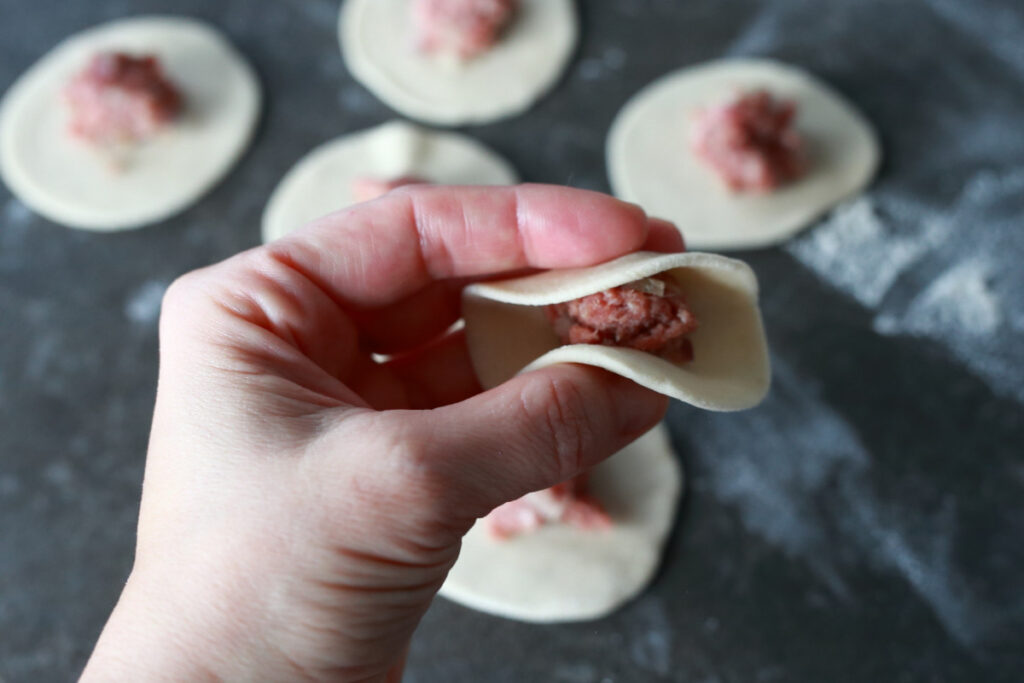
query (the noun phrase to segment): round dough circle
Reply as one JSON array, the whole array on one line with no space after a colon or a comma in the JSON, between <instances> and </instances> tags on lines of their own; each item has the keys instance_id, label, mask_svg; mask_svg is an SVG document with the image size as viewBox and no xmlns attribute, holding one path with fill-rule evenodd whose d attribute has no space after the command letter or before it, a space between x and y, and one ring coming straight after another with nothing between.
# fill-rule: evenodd
<instances>
[{"instance_id":1,"label":"round dough circle","mask_svg":"<svg viewBox=\"0 0 1024 683\"><path fill-rule=\"evenodd\" d=\"M345 0L340 16L339 35L343 56L353 76L387 104L407 116L439 125L455 125L488 122L521 113L555 84L571 57L577 38L577 18L573 0L524 0L500 42L485 53L463 63L448 59L423 56L415 49L409 0Z\"/></svg>"},{"instance_id":2,"label":"round dough circle","mask_svg":"<svg viewBox=\"0 0 1024 683\"><path fill-rule=\"evenodd\" d=\"M441 596L481 611L530 622L582 621L605 616L641 592L656 572L664 545L671 530L682 491L683 470L671 448L667 429L662 424L593 470L589 487L615 520L612 529L601 531L585 531L562 524L549 524L533 532L501 541L492 538L480 520L464 538L459 558L440 591Z\"/></svg>"},{"instance_id":3,"label":"round dough circle","mask_svg":"<svg viewBox=\"0 0 1024 683\"><path fill-rule=\"evenodd\" d=\"M262 232L264 242L275 240L315 219L355 203L350 191L353 181L364 176L385 178L416 176L433 183L457 185L510 185L518 182L516 172L502 157L476 141L460 134L432 131L401 121L394 121L373 128L337 138L315 148L289 170L272 194L263 215Z\"/></svg>"},{"instance_id":4,"label":"round dough circle","mask_svg":"<svg viewBox=\"0 0 1024 683\"><path fill-rule=\"evenodd\" d=\"M689 248L721 250L761 247L779 243L792 236L840 201L861 191L874 175L880 156L880 147L873 129L852 105L826 85L801 70L769 60L726 59L677 71L661 78L644 88L623 107L613 124L607 142L607 161L613 192L622 199L641 204L649 213L674 221L685 235ZM793 100L797 106L797 128L806 140L811 165L805 176L768 194L731 193L713 171L692 153L689 142L689 123L699 108L716 103L736 92L765 88L778 97Z\"/></svg>"},{"instance_id":5,"label":"round dough circle","mask_svg":"<svg viewBox=\"0 0 1024 683\"><path fill-rule=\"evenodd\" d=\"M0 175L13 193L40 214L66 226L99 231L123 230L154 223L185 209L221 179L245 150L257 123L261 99L259 82L250 66L219 32L198 21L178 17L153 16L120 20L86 30L63 41L29 69L10 89L0 104ZM61 88L101 49L156 54L170 80L183 92L185 105L182 115L169 129L132 150L130 164L119 171L97 151L67 133L68 112L61 99Z\"/></svg>"}]
</instances>

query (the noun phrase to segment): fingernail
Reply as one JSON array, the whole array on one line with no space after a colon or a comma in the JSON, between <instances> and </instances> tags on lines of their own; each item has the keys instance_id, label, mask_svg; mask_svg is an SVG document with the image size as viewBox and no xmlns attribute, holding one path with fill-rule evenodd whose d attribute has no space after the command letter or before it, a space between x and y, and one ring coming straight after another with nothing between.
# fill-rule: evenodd
<instances>
[{"instance_id":1,"label":"fingernail","mask_svg":"<svg viewBox=\"0 0 1024 683\"><path fill-rule=\"evenodd\" d=\"M678 231L678 228L674 222L664 219L656 217L649 217L648 221L651 226L655 226L666 229L670 228Z\"/></svg>"},{"instance_id":2,"label":"fingernail","mask_svg":"<svg viewBox=\"0 0 1024 683\"><path fill-rule=\"evenodd\" d=\"M666 238L659 241L664 243L657 245L666 251L677 252L681 252L686 250L685 239L682 232L675 223L664 219L653 217L648 218L648 227L649 231L652 235L659 234ZM678 243L674 240L678 236Z\"/></svg>"}]
</instances>

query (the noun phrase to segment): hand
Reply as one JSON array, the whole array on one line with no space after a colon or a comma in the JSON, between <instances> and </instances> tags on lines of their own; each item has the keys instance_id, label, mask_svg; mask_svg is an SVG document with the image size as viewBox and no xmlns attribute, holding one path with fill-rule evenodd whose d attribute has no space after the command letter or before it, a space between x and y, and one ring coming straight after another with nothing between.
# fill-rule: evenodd
<instances>
[{"instance_id":1,"label":"hand","mask_svg":"<svg viewBox=\"0 0 1024 683\"><path fill-rule=\"evenodd\" d=\"M129 579L82 678L86 680L398 680L411 635L457 557L461 538L478 518L500 504L575 476L618 450L654 425L664 414L666 399L603 370L566 364L524 374L481 394L460 333L444 334L459 317L459 288L468 280L505 272L595 264L637 249L681 250L682 240L668 223L647 218L639 208L596 193L554 187L462 188L412 186L322 219L286 238L184 276L167 291L160 323L161 357L158 393L146 467L135 562ZM392 356L376 363L370 353Z\"/></svg>"}]
</instances>

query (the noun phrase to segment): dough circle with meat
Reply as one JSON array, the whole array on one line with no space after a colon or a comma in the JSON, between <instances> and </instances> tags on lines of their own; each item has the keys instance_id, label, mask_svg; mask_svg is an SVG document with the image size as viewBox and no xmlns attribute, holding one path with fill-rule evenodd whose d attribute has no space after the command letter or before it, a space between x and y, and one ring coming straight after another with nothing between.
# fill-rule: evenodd
<instances>
[{"instance_id":1,"label":"dough circle with meat","mask_svg":"<svg viewBox=\"0 0 1024 683\"><path fill-rule=\"evenodd\" d=\"M606 153L611 185L616 196L643 206L649 213L675 222L685 235L689 246L696 249L723 250L761 247L783 242L839 202L861 191L872 178L880 160L880 146L871 125L851 104L825 84L798 68L763 59L726 59L680 70L658 79L635 95L617 115L608 137ZM808 166L803 176L768 193L734 193L692 152L690 141L691 126L698 111L740 92L763 90L796 105L796 129L805 142Z\"/></svg>"},{"instance_id":2,"label":"dough circle with meat","mask_svg":"<svg viewBox=\"0 0 1024 683\"><path fill-rule=\"evenodd\" d=\"M659 566L662 551L671 530L682 491L683 471L671 447L667 429L661 425L592 470L588 488L611 516L613 524L610 529L584 530L565 524L551 524L509 539L497 540L490 535L481 519L464 538L459 557L440 591L442 596L480 611L530 622L582 621L602 617L640 593L650 581Z\"/></svg>"},{"instance_id":3,"label":"dough circle with meat","mask_svg":"<svg viewBox=\"0 0 1024 683\"><path fill-rule=\"evenodd\" d=\"M561 362L581 363L601 367L656 391L707 410L732 411L753 407L763 399L770 385L770 364L758 303L758 285L753 271L743 262L718 255L694 252L671 254L637 252L597 266L549 271L510 280L472 284L464 290L463 305L467 343L474 368L484 388L494 387L519 372ZM547 305L568 301L655 275L669 276L679 284L687 305L698 321L697 329L688 335L694 359L678 363L634 348L587 344L562 345L543 308Z\"/></svg>"},{"instance_id":4,"label":"dough circle with meat","mask_svg":"<svg viewBox=\"0 0 1024 683\"><path fill-rule=\"evenodd\" d=\"M409 0L346 0L342 7L339 24L339 35L343 56L353 76L387 104L407 116L438 125L480 124L515 115L525 110L554 85L567 65L576 43L578 30L574 0L522 0L510 24L499 41L484 53L464 62L422 55L416 48Z\"/></svg>"},{"instance_id":5,"label":"dough circle with meat","mask_svg":"<svg viewBox=\"0 0 1024 683\"><path fill-rule=\"evenodd\" d=\"M353 184L363 178L389 179L412 175L432 183L454 185L510 185L518 182L516 172L507 161L480 143L461 134L433 131L400 121L393 121L370 129L342 136L319 146L307 154L288 171L271 195L263 215L262 232L264 242L275 240L315 219L355 203Z\"/></svg>"},{"instance_id":6,"label":"dough circle with meat","mask_svg":"<svg viewBox=\"0 0 1024 683\"><path fill-rule=\"evenodd\" d=\"M120 20L89 29L66 39L33 65L9 90L0 104L0 174L12 191L32 209L58 223L72 227L100 231L129 229L160 221L187 208L228 172L248 145L259 116L261 96L258 80L247 62L218 31L196 20L165 16L150 16ZM183 112L162 132L132 148L124 167L116 167L102 153L68 134L68 111L62 100L62 89L95 53L104 51L155 55L184 100Z\"/></svg>"}]
</instances>

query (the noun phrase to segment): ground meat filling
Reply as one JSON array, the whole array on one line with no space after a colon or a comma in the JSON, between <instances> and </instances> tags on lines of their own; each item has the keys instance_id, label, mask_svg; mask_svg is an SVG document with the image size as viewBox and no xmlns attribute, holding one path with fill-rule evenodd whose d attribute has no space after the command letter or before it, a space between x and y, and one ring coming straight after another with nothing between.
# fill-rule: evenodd
<instances>
[{"instance_id":1,"label":"ground meat filling","mask_svg":"<svg viewBox=\"0 0 1024 683\"><path fill-rule=\"evenodd\" d=\"M354 200L358 203L375 199L399 187L410 185L427 183L424 179L414 176L403 176L388 180L371 177L361 177L352 182L351 191Z\"/></svg>"},{"instance_id":2,"label":"ground meat filling","mask_svg":"<svg viewBox=\"0 0 1024 683\"><path fill-rule=\"evenodd\" d=\"M413 0L412 12L418 50L425 53L453 55L461 59L471 59L490 49L499 39L512 18L519 4L519 0Z\"/></svg>"},{"instance_id":3,"label":"ground meat filling","mask_svg":"<svg viewBox=\"0 0 1024 683\"><path fill-rule=\"evenodd\" d=\"M499 539L505 539L534 530L548 523L559 522L583 529L594 530L609 528L612 524L611 518L598 501L587 493L589 473L583 473L575 478L541 491L534 492L498 507L486 519L487 529L492 536Z\"/></svg>"},{"instance_id":4,"label":"ground meat filling","mask_svg":"<svg viewBox=\"0 0 1024 683\"><path fill-rule=\"evenodd\" d=\"M104 144L142 141L153 136L175 119L182 107L182 95L165 76L156 56L135 56L118 52L101 52L94 55L84 69L74 76L64 90L65 99L70 109L70 130L72 134L93 143Z\"/></svg>"},{"instance_id":5,"label":"ground meat filling","mask_svg":"<svg viewBox=\"0 0 1024 683\"><path fill-rule=\"evenodd\" d=\"M769 92L763 90L739 95L726 103L706 108L698 112L691 131L691 144L694 152L716 172L731 190L763 193L772 191L802 175L807 168L803 142L795 127L796 107L794 102L774 98Z\"/></svg>"},{"instance_id":6,"label":"ground meat filling","mask_svg":"<svg viewBox=\"0 0 1024 683\"><path fill-rule=\"evenodd\" d=\"M675 363L689 362L693 357L692 345L687 337L698 327L697 319L687 306L678 283L669 276L655 276L616 287L567 302L546 306L546 313L562 344L594 344L627 347L651 353Z\"/></svg>"}]
</instances>

